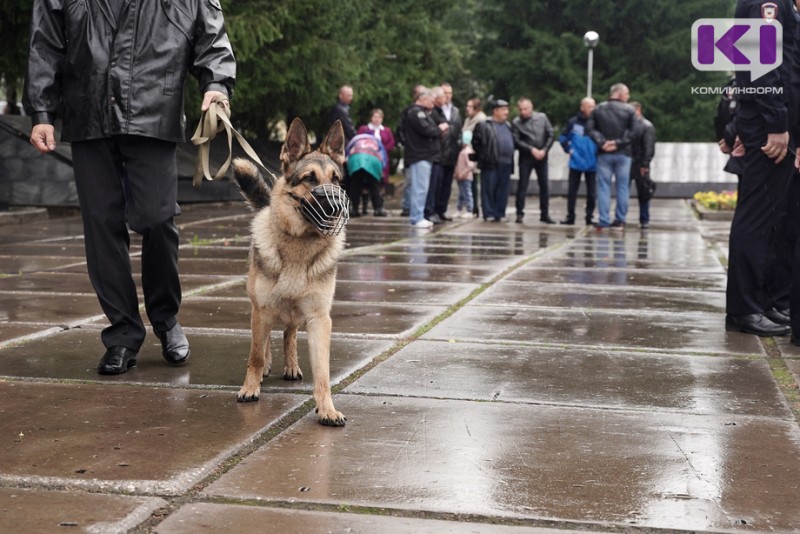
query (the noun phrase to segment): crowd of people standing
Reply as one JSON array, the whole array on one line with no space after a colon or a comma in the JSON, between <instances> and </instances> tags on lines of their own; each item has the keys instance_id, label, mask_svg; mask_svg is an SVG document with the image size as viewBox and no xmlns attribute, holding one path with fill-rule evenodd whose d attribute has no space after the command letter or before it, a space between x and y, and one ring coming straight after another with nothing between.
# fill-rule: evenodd
<instances>
[{"instance_id":1,"label":"crowd of people standing","mask_svg":"<svg viewBox=\"0 0 800 534\"><path fill-rule=\"evenodd\" d=\"M589 97L581 99L579 113L567 121L558 139L548 115L537 110L529 97L517 99L517 116L509 121L510 103L498 98L488 103L489 115L484 114L481 98L469 98L463 114L453 103L453 87L445 82L436 87L415 86L411 104L402 111L395 137L391 129L382 125L383 111L372 109L370 122L355 130L349 116L352 87L342 86L330 120L342 119L349 144L356 149L354 165L348 161L349 191L355 217L367 213L367 200L372 200L375 216L386 216L381 191L388 182L390 152L398 142L402 146L406 180L401 215L409 217L410 224L417 228L428 228L454 219L447 212L455 180L457 184L456 218L479 217L488 222L505 222L515 162L519 179L514 200L515 222L522 223L525 217L526 198L532 173L536 173L539 195L539 222L547 224L557 223L550 215L549 153L556 141L569 156L567 215L560 223L574 226L578 190L583 176L586 190L585 223L599 229L623 229L626 223L630 181L636 182L640 211L639 224L646 229L649 224L649 201L656 188L649 171L655 148L655 127L643 115L641 103L628 103L631 91L623 84L612 85L608 100L598 105ZM369 152L373 160L372 173L365 171L362 153ZM612 184L614 180L617 200L613 216L610 212ZM595 206L598 210L598 222L594 221Z\"/></svg>"}]
</instances>

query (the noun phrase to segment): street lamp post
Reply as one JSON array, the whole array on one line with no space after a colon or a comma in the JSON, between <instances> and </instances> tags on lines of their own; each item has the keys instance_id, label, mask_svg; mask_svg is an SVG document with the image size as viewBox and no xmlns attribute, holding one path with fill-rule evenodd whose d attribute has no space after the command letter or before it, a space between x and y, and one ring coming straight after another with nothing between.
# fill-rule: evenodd
<instances>
[{"instance_id":1,"label":"street lamp post","mask_svg":"<svg viewBox=\"0 0 800 534\"><path fill-rule=\"evenodd\" d=\"M594 31L587 31L583 37L584 44L588 49L587 83L587 97L592 97L592 84L593 62L593 51L599 41L599 34Z\"/></svg>"}]
</instances>

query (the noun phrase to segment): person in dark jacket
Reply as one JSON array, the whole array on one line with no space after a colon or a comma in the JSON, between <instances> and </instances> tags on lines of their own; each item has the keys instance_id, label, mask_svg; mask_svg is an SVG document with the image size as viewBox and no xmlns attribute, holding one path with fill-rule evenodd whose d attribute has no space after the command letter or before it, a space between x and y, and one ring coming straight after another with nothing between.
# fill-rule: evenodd
<instances>
[{"instance_id":1,"label":"person in dark jacket","mask_svg":"<svg viewBox=\"0 0 800 534\"><path fill-rule=\"evenodd\" d=\"M597 146L586 131L588 119L595 107L595 101L590 97L586 97L581 100L579 113L567 122L559 138L560 143L564 151L570 155L569 166L567 206L567 216L560 224L575 225L575 210L582 173L585 177L586 189L586 198L585 221L586 225L592 225L596 199L596 158Z\"/></svg>"},{"instance_id":2,"label":"person in dark jacket","mask_svg":"<svg viewBox=\"0 0 800 534\"><path fill-rule=\"evenodd\" d=\"M776 307L776 299L770 288L781 262L776 259L783 253L776 247L779 236L777 231L785 222L793 162L788 149L796 147L797 105L798 97L792 85L797 83L796 32L797 23L791 0L760 1L756 0L739 0L735 10L735 18L768 19L780 21L783 31L783 63L754 80L749 71L736 71L737 105L735 120L736 131L745 151L737 206L731 226L729 244L728 282L726 292L726 329L764 336L786 335L791 332L789 310ZM782 280L779 286L788 288L789 280Z\"/></svg>"},{"instance_id":3,"label":"person in dark jacket","mask_svg":"<svg viewBox=\"0 0 800 534\"><path fill-rule=\"evenodd\" d=\"M519 152L519 179L516 195L516 223L523 223L527 190L532 170L536 171L539 188L540 221L549 224L556 223L549 217L549 196L548 153L555 139L552 125L546 114L539 112L535 112L532 101L527 98L520 98L517 104L520 115L512 120L512 129L516 148Z\"/></svg>"},{"instance_id":4,"label":"person in dark jacket","mask_svg":"<svg viewBox=\"0 0 800 534\"><path fill-rule=\"evenodd\" d=\"M443 83L441 87L442 101L436 103L435 112L448 124L449 128L441 140L441 150L436 172L438 176L436 180L431 180L432 188L429 192L430 220L436 222L453 220L446 213L452 191L453 176L460 149L460 144L462 125L462 119L459 109L452 104L453 88L449 83ZM433 183L437 183L434 191Z\"/></svg>"},{"instance_id":5,"label":"person in dark jacket","mask_svg":"<svg viewBox=\"0 0 800 534\"><path fill-rule=\"evenodd\" d=\"M650 201L655 191L655 186L650 173L650 164L655 154L656 132L654 124L643 116L642 105L637 102L632 102L636 115L635 133L632 143L632 153L631 182L636 182L637 194L639 205L639 219L641 229L649 228L649 209Z\"/></svg>"},{"instance_id":6,"label":"person in dark jacket","mask_svg":"<svg viewBox=\"0 0 800 534\"><path fill-rule=\"evenodd\" d=\"M32 118L31 143L42 153L55 150L54 120L63 119L62 140L71 142L75 178L84 227L88 274L109 323L100 336L107 350L97 366L100 374L119 374L136 365L137 354L146 336L130 261L128 227L142 235L142 286L147 316L161 344L163 357L171 364L185 363L190 354L189 344L177 319L182 294L177 270L179 236L173 218L180 213L177 203L176 143L184 140L185 124L183 109L184 82L188 71L196 78L203 93L202 110L216 103L226 108L235 83L236 64L224 25L223 14L218 0L188 0L181 2L124 2L120 0L74 2L34 0L24 100L26 111Z\"/></svg>"},{"instance_id":7,"label":"person in dark jacket","mask_svg":"<svg viewBox=\"0 0 800 534\"><path fill-rule=\"evenodd\" d=\"M434 105L434 98L432 92L426 89L419 93L414 104L406 109L402 118L402 129L405 146L404 159L410 190L409 196L410 224L414 227L422 229L432 228L433 223L424 217L424 212L430 181L431 172L434 161L438 158L440 150L440 139L446 128L446 123L437 125L431 115Z\"/></svg>"},{"instance_id":8,"label":"person in dark jacket","mask_svg":"<svg viewBox=\"0 0 800 534\"><path fill-rule=\"evenodd\" d=\"M630 94L628 87L619 83L611 86L609 99L595 107L587 123L587 131L599 148L597 160L597 193L599 220L596 226L600 230L607 228L624 229L628 207L628 202L631 161L631 140L634 133L635 113L632 107L627 104ZM616 205L613 223L610 219L611 191L612 176L616 176Z\"/></svg>"},{"instance_id":9,"label":"person in dark jacket","mask_svg":"<svg viewBox=\"0 0 800 534\"><path fill-rule=\"evenodd\" d=\"M435 224L441 224L445 222L444 218L440 217L436 210L436 201L441 189L441 185L444 175L444 169L442 165L442 146L447 136L447 131L444 132L439 144L440 148L440 153L434 158L431 173L431 175L424 213L425 218ZM449 128L449 124L442 108L446 101L444 89L440 86L436 86L431 89L434 99L434 106L431 112L431 116L434 120L436 124L442 128Z\"/></svg>"},{"instance_id":10,"label":"person in dark jacket","mask_svg":"<svg viewBox=\"0 0 800 534\"><path fill-rule=\"evenodd\" d=\"M483 122L477 124L473 133L472 143L475 153L471 155L471 159L477 162L478 167L481 171L481 191L483 215L484 221L502 222L506 220L505 216L508 200L511 176L513 168L514 142L511 126L507 120L509 112L509 102L499 99L492 103L492 114L490 118Z\"/></svg>"},{"instance_id":11,"label":"person in dark jacket","mask_svg":"<svg viewBox=\"0 0 800 534\"><path fill-rule=\"evenodd\" d=\"M344 131L346 143L349 143L357 133L350 116L350 105L354 97L353 88L348 85L342 85L339 90L337 102L331 110L329 117L329 126L334 124L337 119L341 121Z\"/></svg>"}]
</instances>

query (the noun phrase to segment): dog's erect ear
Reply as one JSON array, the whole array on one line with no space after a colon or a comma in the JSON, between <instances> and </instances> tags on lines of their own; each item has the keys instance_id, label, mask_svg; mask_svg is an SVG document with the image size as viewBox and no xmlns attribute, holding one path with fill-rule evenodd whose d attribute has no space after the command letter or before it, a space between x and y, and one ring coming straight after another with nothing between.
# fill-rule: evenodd
<instances>
[{"instance_id":1,"label":"dog's erect ear","mask_svg":"<svg viewBox=\"0 0 800 534\"><path fill-rule=\"evenodd\" d=\"M300 118L294 118L287 133L285 141L281 150L280 159L282 163L282 170L284 174L288 174L290 167L311 151L307 130L304 124Z\"/></svg>"},{"instance_id":2,"label":"dog's erect ear","mask_svg":"<svg viewBox=\"0 0 800 534\"><path fill-rule=\"evenodd\" d=\"M320 147L320 152L329 156L339 165L344 165L345 159L345 140L344 133L341 121L337 119L335 123L332 125Z\"/></svg>"}]
</instances>

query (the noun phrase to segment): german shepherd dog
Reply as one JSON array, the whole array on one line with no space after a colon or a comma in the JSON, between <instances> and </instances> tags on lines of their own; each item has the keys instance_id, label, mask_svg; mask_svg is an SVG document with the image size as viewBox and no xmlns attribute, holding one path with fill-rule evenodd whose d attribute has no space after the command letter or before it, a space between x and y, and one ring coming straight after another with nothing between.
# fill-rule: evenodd
<instances>
[{"instance_id":1,"label":"german shepherd dog","mask_svg":"<svg viewBox=\"0 0 800 534\"><path fill-rule=\"evenodd\" d=\"M346 417L334 407L331 394L329 361L332 324L330 313L334 294L338 259L346 243L343 228L349 217L349 206L346 194L340 186L345 158L345 139L342 124L338 120L330 129L320 147L312 152L306 128L301 119L295 118L289 129L280 155L282 175L270 190L253 163L238 157L233 163L234 176L248 204L255 214L251 224L251 245L247 283L247 292L251 302L251 346L244 383L237 396L239 402L258 401L262 380L271 370L270 332L277 319L284 323L284 380L299 380L303 377L297 358L297 329L305 324L307 330L317 415L320 423L329 426L345 426Z\"/></svg>"}]
</instances>

